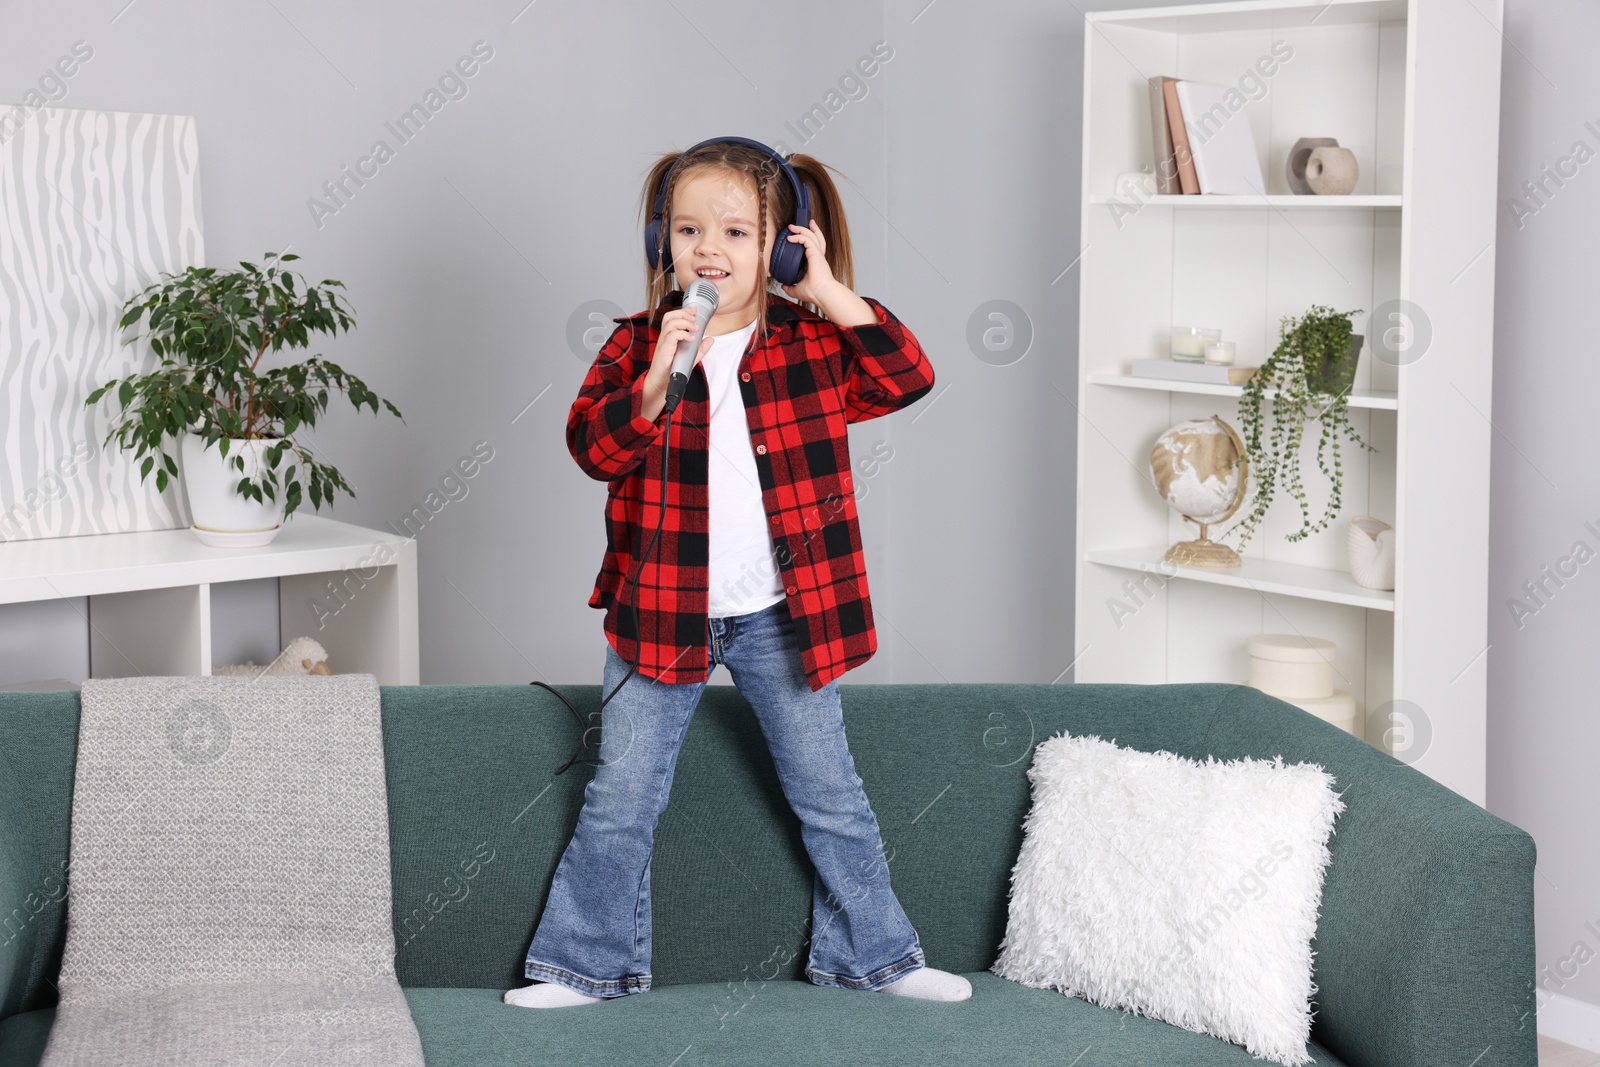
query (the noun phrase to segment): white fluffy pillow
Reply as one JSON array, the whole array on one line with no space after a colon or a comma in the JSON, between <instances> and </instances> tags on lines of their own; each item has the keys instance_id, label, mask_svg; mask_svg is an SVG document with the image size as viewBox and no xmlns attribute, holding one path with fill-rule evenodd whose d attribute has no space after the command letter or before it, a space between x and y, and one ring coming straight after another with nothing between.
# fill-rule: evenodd
<instances>
[{"instance_id":1,"label":"white fluffy pillow","mask_svg":"<svg viewBox=\"0 0 1600 1067\"><path fill-rule=\"evenodd\" d=\"M1249 759L1202 764L1167 752L1146 753L1063 733L1038 745L1029 771L1033 800L1017 862L1012 870L1007 930L992 972L1034 988L1048 988L1243 1045L1251 1054L1291 1067L1311 1062L1307 1047L1311 1023L1312 951L1330 834L1344 804L1333 791L1333 778L1318 766Z\"/></svg>"}]
</instances>

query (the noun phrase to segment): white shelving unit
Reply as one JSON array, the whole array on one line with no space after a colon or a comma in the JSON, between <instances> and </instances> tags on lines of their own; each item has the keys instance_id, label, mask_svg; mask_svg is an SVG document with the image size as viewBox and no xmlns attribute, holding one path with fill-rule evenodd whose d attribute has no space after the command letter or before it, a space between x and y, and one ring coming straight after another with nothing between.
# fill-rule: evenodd
<instances>
[{"instance_id":1,"label":"white shelving unit","mask_svg":"<svg viewBox=\"0 0 1600 1067\"><path fill-rule=\"evenodd\" d=\"M1078 407L1076 680L1083 682L1242 682L1248 674L1245 638L1261 632L1303 633L1336 643L1335 685L1356 697L1359 724L1395 708L1410 737L1397 746L1391 729L1367 737L1478 804L1484 803L1488 505L1501 12L1499 0L1262 0L1090 13L1086 33ZM1313 304L1360 310L1354 328L1367 337L1349 404L1351 425L1377 452L1342 441L1343 507L1330 529L1296 543L1285 540L1300 520L1295 500L1282 490L1234 571L1163 564L1166 546L1198 535L1157 495L1148 465L1156 436L1176 423L1215 414L1239 428L1238 387L1132 378L1131 360L1165 356L1171 325L1219 327L1237 343L1240 365L1259 365L1276 346L1281 318L1303 314ZM1243 105L1229 121L1249 121L1266 181L1263 195L1112 197L1117 174L1153 167L1147 79L1156 74L1240 87ZM1360 161L1360 184L1346 197L1294 196L1284 176L1286 154L1296 139L1333 136ZM1347 519L1366 513L1394 524L1399 554L1394 592L1361 588L1347 574ZM1372 337L1392 324L1368 321L1374 308L1403 299L1426 315L1432 341L1395 365L1375 357ZM1329 487L1315 460L1318 429L1310 423L1302 447L1302 473L1313 517L1321 513ZM1212 532L1225 535L1244 510Z\"/></svg>"},{"instance_id":2,"label":"white shelving unit","mask_svg":"<svg viewBox=\"0 0 1600 1067\"><path fill-rule=\"evenodd\" d=\"M187 528L16 541L0 544L0 605L87 596L89 605L90 677L211 674L211 584L274 577L279 581L279 630L282 643L306 633L325 646L335 673L373 673L381 685L419 684L416 545L408 538L296 511L268 546L242 549L206 547Z\"/></svg>"}]
</instances>

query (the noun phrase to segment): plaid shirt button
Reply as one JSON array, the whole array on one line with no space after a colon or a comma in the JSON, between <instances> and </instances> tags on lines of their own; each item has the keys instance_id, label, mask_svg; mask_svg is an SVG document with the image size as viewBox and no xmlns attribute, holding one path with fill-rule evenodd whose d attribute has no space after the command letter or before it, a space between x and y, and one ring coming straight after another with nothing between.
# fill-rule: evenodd
<instances>
[{"instance_id":1,"label":"plaid shirt button","mask_svg":"<svg viewBox=\"0 0 1600 1067\"><path fill-rule=\"evenodd\" d=\"M770 520L772 525L776 526L780 525L781 521L779 516L773 515Z\"/></svg>"},{"instance_id":2,"label":"plaid shirt button","mask_svg":"<svg viewBox=\"0 0 1600 1067\"><path fill-rule=\"evenodd\" d=\"M765 455L767 450L765 444L759 444L755 446L755 453L761 455Z\"/></svg>"},{"instance_id":3,"label":"plaid shirt button","mask_svg":"<svg viewBox=\"0 0 1600 1067\"><path fill-rule=\"evenodd\" d=\"M747 382L751 380L751 374L747 371L741 372L740 377L741 380Z\"/></svg>"},{"instance_id":4,"label":"plaid shirt button","mask_svg":"<svg viewBox=\"0 0 1600 1067\"><path fill-rule=\"evenodd\" d=\"M797 591L796 587L792 585L786 587L786 593L790 595L794 595Z\"/></svg>"}]
</instances>

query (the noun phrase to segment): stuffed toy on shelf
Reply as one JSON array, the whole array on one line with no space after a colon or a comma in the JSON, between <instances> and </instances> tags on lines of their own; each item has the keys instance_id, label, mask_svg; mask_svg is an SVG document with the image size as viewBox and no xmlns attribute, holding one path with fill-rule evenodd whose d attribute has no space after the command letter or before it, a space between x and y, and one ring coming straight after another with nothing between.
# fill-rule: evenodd
<instances>
[{"instance_id":1,"label":"stuffed toy on shelf","mask_svg":"<svg viewBox=\"0 0 1600 1067\"><path fill-rule=\"evenodd\" d=\"M332 672L327 662L328 654L318 642L306 635L292 640L271 664L261 666L250 663L234 665L214 665L211 674L217 676L301 675L330 676Z\"/></svg>"}]
</instances>

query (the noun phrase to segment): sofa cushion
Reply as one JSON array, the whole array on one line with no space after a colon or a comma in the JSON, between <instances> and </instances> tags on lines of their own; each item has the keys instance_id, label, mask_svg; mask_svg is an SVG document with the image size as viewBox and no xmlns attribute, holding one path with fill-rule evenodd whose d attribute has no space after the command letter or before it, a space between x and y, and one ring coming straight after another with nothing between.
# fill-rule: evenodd
<instances>
[{"instance_id":1,"label":"sofa cushion","mask_svg":"<svg viewBox=\"0 0 1600 1067\"><path fill-rule=\"evenodd\" d=\"M803 981L748 981L747 989L727 983L656 987L647 993L572 1010L517 1008L501 1003L499 990L407 989L430 1067L526 1064L529 1050L538 1049L539 1061L566 1065L636 1063L705 1067L746 1067L753 1063L870 1063L877 1067L926 1067L931 1063L1067 1066L1088 1050L1079 1067L1148 1067L1152 1064L1260 1066L1243 1048L1155 1020L1108 1010L1046 990L1035 990L979 970L965 975L974 987L971 999L948 1004L819 986ZM1315 1065L1343 1063L1313 1043Z\"/></svg>"},{"instance_id":2,"label":"sofa cushion","mask_svg":"<svg viewBox=\"0 0 1600 1067\"><path fill-rule=\"evenodd\" d=\"M752 1063L871 1063L878 1067L924 1067L931 1063L1067 1066L1088 1050L1079 1067L1252 1065L1260 1066L1243 1048L1148 1018L1111 1011L1051 991L1032 989L979 970L965 975L974 987L970 1000L947 1004L820 986L801 980L751 981L743 996L728 983L663 986L596 1005L565 1009L529 1009L503 1004L496 989L410 988L405 990L430 1067L519 1067L531 1063L558 1063L566 1067L644 1063L690 1067L747 1067ZM53 1008L0 1021L0 1063L10 1067L36 1067ZM1314 1042L1310 1046L1316 1067L1342 1067L1343 1063Z\"/></svg>"}]
</instances>

